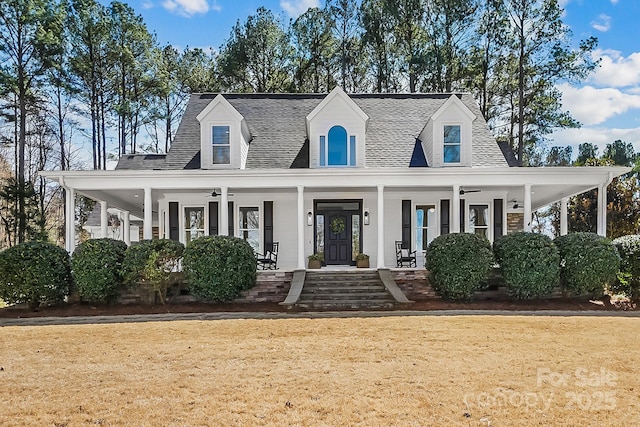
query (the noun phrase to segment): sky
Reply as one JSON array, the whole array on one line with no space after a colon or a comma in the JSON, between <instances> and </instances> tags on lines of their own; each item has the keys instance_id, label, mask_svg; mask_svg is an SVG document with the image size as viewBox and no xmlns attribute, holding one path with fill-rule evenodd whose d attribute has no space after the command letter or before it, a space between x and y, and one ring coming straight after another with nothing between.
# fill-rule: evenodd
<instances>
[{"instance_id":1,"label":"sky","mask_svg":"<svg viewBox=\"0 0 640 427\"><path fill-rule=\"evenodd\" d=\"M552 147L572 145L575 157L579 143L590 142L602 148L607 144L619 139L633 144L636 151L640 151L640 25L637 20L640 15L640 0L559 0L565 9L564 21L570 28L573 34L572 44L577 47L580 40L594 35L599 41L594 57L601 60L599 68L585 81L578 85L563 83L558 86L563 95L563 109L569 111L583 126L578 129L559 130L550 135ZM129 4L142 16L150 31L155 33L160 45L171 44L177 48L194 47L218 49L228 37L233 26L239 19L242 23L262 5L285 20L294 19L309 8L321 5L321 0L129 0Z\"/></svg>"}]
</instances>

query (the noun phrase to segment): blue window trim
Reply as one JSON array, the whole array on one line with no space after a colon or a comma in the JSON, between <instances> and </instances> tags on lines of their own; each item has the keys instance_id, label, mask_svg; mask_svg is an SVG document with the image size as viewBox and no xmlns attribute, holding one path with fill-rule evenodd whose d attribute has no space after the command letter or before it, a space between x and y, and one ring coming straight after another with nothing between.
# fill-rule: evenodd
<instances>
[{"instance_id":1,"label":"blue window trim","mask_svg":"<svg viewBox=\"0 0 640 427\"><path fill-rule=\"evenodd\" d=\"M319 162L321 166L326 166L326 137L324 136L320 136L320 158Z\"/></svg>"}]
</instances>

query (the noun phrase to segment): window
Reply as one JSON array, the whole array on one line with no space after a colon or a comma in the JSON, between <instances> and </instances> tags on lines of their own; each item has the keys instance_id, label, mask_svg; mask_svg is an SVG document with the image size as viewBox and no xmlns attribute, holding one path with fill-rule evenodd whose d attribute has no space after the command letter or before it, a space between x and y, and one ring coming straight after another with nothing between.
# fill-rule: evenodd
<instances>
[{"instance_id":1,"label":"window","mask_svg":"<svg viewBox=\"0 0 640 427\"><path fill-rule=\"evenodd\" d=\"M416 251L423 251L427 249L428 245L436 236L437 226L435 205L418 205L416 208Z\"/></svg>"},{"instance_id":2,"label":"window","mask_svg":"<svg viewBox=\"0 0 640 427\"><path fill-rule=\"evenodd\" d=\"M479 234L488 238L489 238L488 232L489 228L489 210L488 205L469 205L469 216L468 227L469 233Z\"/></svg>"},{"instance_id":3,"label":"window","mask_svg":"<svg viewBox=\"0 0 640 427\"><path fill-rule=\"evenodd\" d=\"M212 126L212 164L223 164L227 165L230 164L230 130L229 126Z\"/></svg>"},{"instance_id":4,"label":"window","mask_svg":"<svg viewBox=\"0 0 640 427\"><path fill-rule=\"evenodd\" d=\"M188 243L193 240L199 237L204 235L205 228L204 219L204 207L185 207L185 243Z\"/></svg>"},{"instance_id":5,"label":"window","mask_svg":"<svg viewBox=\"0 0 640 427\"><path fill-rule=\"evenodd\" d=\"M334 126L329 131L327 136L320 136L320 151L319 162L320 166L356 166L356 137L352 135L348 137L347 132L342 126Z\"/></svg>"},{"instance_id":6,"label":"window","mask_svg":"<svg viewBox=\"0 0 640 427\"><path fill-rule=\"evenodd\" d=\"M239 227L238 227L241 238L249 243L255 252L260 252L260 232L259 209L258 207L240 207L239 210Z\"/></svg>"},{"instance_id":7,"label":"window","mask_svg":"<svg viewBox=\"0 0 640 427\"><path fill-rule=\"evenodd\" d=\"M444 134L443 157L444 163L460 163L461 157L460 153L461 143L461 139L460 133L461 129L460 125L444 125Z\"/></svg>"}]
</instances>

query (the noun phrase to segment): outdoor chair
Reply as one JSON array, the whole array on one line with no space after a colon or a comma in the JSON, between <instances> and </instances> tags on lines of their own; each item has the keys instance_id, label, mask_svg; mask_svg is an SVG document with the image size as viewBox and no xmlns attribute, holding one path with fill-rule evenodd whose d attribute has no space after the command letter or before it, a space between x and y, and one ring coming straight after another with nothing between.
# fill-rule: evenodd
<instances>
[{"instance_id":1,"label":"outdoor chair","mask_svg":"<svg viewBox=\"0 0 640 427\"><path fill-rule=\"evenodd\" d=\"M277 264L278 250L279 242L273 242L270 250L266 250L265 254L256 254L257 267L263 270L277 270Z\"/></svg>"},{"instance_id":2,"label":"outdoor chair","mask_svg":"<svg viewBox=\"0 0 640 427\"><path fill-rule=\"evenodd\" d=\"M416 258L416 251L411 251L408 249L402 247L402 241L396 241L395 243L396 249L396 253L397 267L417 267Z\"/></svg>"}]
</instances>

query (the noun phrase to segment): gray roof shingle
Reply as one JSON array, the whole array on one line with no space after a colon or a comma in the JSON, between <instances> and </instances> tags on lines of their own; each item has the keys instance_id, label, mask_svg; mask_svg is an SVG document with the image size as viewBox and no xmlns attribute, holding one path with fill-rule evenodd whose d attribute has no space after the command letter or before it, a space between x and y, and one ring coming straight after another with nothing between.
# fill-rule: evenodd
<instances>
[{"instance_id":1,"label":"gray roof shingle","mask_svg":"<svg viewBox=\"0 0 640 427\"><path fill-rule=\"evenodd\" d=\"M223 94L226 100L244 117L252 137L246 165L246 169L308 167L309 158L306 128L306 116L325 98L327 94ZM366 138L366 166L402 168L409 167L416 139L430 118L449 98L451 94L349 94L350 98L369 116ZM196 117L218 94L192 94L165 162L154 162L154 168L171 169L187 169L198 168L200 163L200 127ZM491 134L475 101L470 94L459 94L459 98L477 117L473 124L473 144L472 167L492 166L509 166L495 139Z\"/></svg>"}]
</instances>

